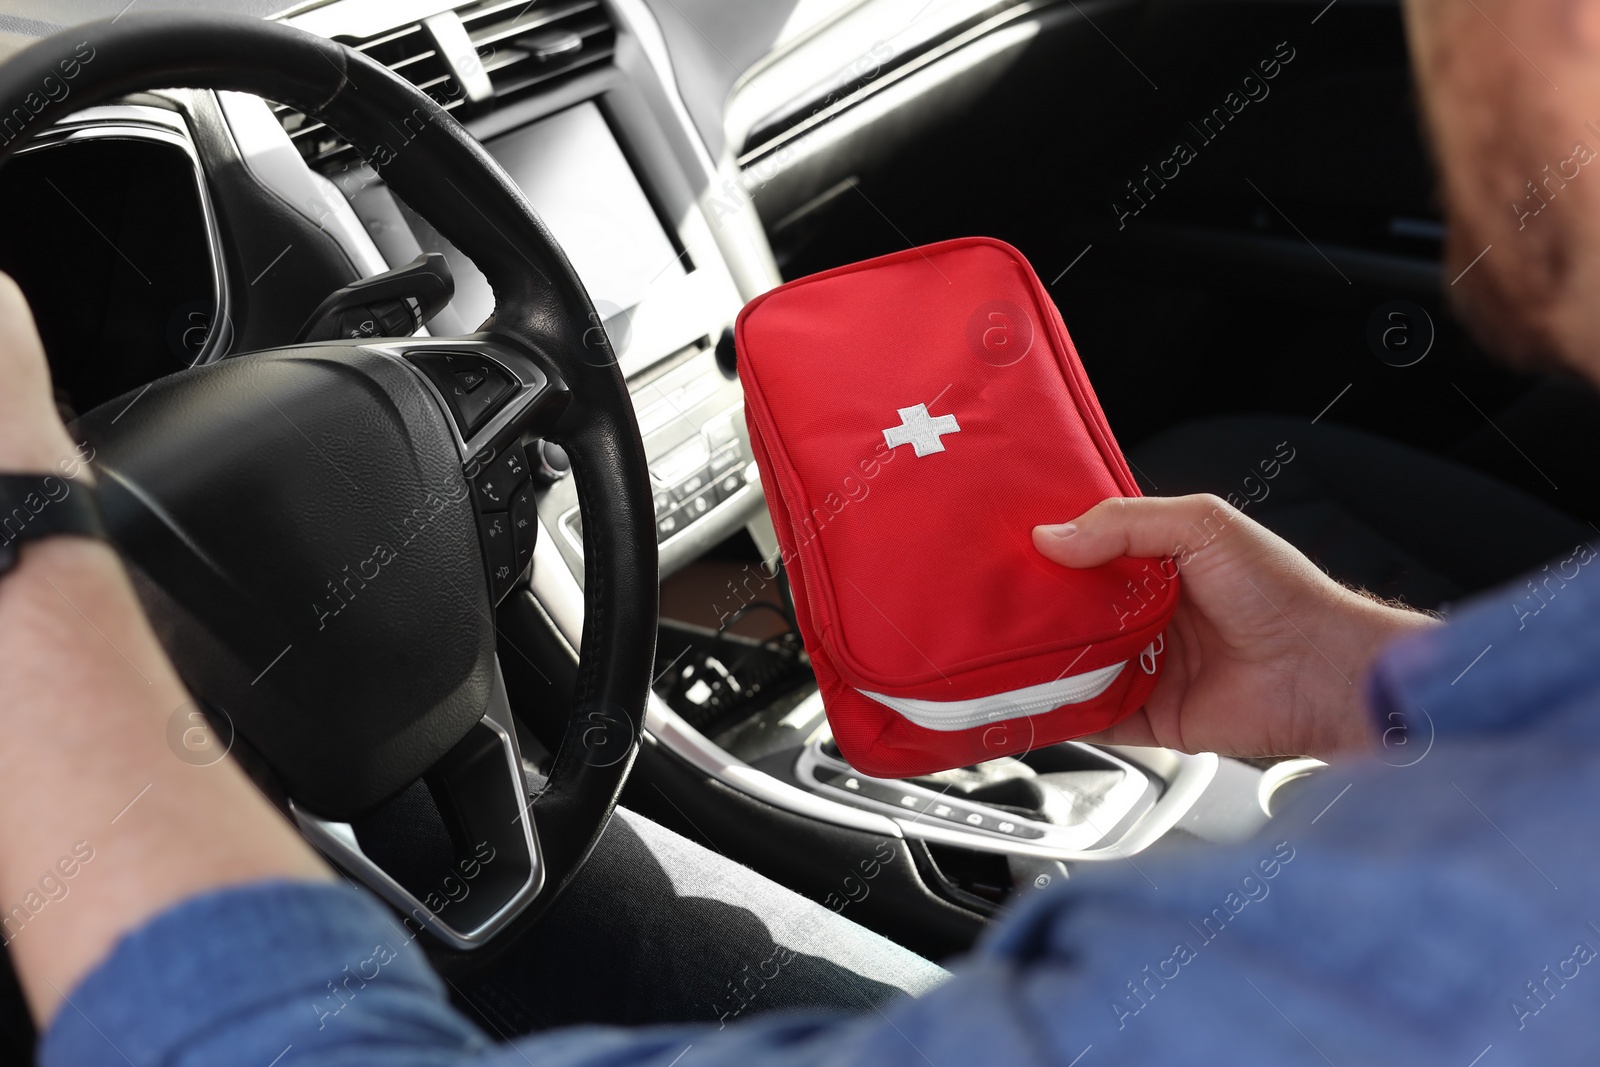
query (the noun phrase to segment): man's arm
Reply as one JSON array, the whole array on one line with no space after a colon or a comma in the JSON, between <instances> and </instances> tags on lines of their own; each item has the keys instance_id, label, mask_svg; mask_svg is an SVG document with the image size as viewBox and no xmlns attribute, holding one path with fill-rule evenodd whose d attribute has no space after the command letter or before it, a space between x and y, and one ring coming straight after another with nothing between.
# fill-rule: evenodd
<instances>
[{"instance_id":1,"label":"man's arm","mask_svg":"<svg viewBox=\"0 0 1600 1067\"><path fill-rule=\"evenodd\" d=\"M0 579L0 711L5 723L0 751L0 901L0 927L35 1018L43 1029L73 988L121 936L178 901L215 888L269 878L328 879L331 873L298 834L270 807L231 760L201 768L180 761L166 745L167 722L190 700L143 615L120 563L110 547L84 538L59 537L23 546L17 568ZM51 471L75 449L54 409L43 352L23 297L11 280L0 274L0 471L23 473ZM65 886L67 895L33 911L25 902L42 900L53 885Z\"/></svg>"}]
</instances>

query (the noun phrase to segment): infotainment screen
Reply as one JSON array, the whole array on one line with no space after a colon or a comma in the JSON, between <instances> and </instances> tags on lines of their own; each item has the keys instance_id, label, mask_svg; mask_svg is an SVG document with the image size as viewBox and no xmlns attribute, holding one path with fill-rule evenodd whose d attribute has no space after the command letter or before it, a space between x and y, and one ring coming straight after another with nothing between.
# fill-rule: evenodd
<instances>
[{"instance_id":1,"label":"infotainment screen","mask_svg":"<svg viewBox=\"0 0 1600 1067\"><path fill-rule=\"evenodd\" d=\"M670 240L596 104L586 102L487 142L486 146L521 188L574 265L602 317L635 307L654 284L686 274L679 250ZM458 254L450 256L458 287L453 307L466 329L476 327L493 309L493 298L485 279Z\"/></svg>"}]
</instances>

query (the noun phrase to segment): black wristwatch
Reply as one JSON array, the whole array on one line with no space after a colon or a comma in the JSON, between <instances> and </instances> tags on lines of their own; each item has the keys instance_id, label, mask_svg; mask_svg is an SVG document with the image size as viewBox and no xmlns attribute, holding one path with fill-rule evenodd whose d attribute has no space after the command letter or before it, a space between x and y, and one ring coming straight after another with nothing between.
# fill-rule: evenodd
<instances>
[{"instance_id":1,"label":"black wristwatch","mask_svg":"<svg viewBox=\"0 0 1600 1067\"><path fill-rule=\"evenodd\" d=\"M52 474L0 474L0 576L15 568L21 543L56 536L79 536L108 540L95 492L88 483Z\"/></svg>"}]
</instances>

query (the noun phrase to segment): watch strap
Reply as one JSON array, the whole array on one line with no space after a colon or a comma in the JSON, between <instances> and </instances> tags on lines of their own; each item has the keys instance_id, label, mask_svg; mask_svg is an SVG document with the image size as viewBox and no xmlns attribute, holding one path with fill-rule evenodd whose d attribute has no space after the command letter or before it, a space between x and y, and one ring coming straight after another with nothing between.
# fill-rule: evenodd
<instances>
[{"instance_id":1,"label":"watch strap","mask_svg":"<svg viewBox=\"0 0 1600 1067\"><path fill-rule=\"evenodd\" d=\"M55 473L37 474L2 473L0 477L0 575L15 567L21 543L57 536L79 536L109 540L93 488L85 482L72 480Z\"/></svg>"}]
</instances>

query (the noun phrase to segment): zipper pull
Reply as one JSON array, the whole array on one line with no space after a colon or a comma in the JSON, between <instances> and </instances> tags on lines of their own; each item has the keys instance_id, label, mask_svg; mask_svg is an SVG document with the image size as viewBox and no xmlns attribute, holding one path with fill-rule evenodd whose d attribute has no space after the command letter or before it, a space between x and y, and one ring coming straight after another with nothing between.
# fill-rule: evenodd
<instances>
[{"instance_id":1,"label":"zipper pull","mask_svg":"<svg viewBox=\"0 0 1600 1067\"><path fill-rule=\"evenodd\" d=\"M1156 672L1157 664L1157 658L1164 650L1164 632L1142 652L1139 657L1140 666L1147 675L1152 675Z\"/></svg>"}]
</instances>

